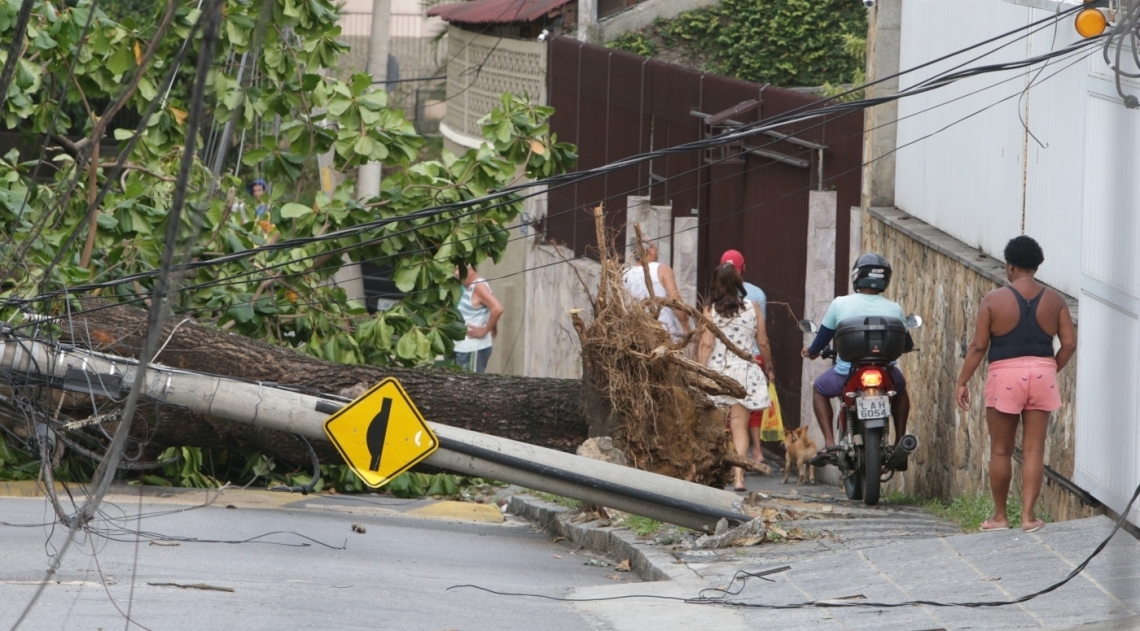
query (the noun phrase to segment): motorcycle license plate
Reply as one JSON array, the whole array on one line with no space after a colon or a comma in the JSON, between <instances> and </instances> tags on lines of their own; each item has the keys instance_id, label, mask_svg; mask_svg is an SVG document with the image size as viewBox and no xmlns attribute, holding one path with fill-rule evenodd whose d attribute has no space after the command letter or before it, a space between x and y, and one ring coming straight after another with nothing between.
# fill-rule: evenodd
<instances>
[{"instance_id":1,"label":"motorcycle license plate","mask_svg":"<svg viewBox=\"0 0 1140 631\"><path fill-rule=\"evenodd\" d=\"M856 401L857 415L860 420L887 418L890 412L889 397L885 396L858 397Z\"/></svg>"}]
</instances>

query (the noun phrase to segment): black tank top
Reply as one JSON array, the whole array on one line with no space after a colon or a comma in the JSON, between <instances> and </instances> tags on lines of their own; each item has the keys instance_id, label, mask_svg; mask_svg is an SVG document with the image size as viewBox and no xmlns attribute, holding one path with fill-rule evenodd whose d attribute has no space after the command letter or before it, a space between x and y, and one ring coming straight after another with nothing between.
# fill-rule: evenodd
<instances>
[{"instance_id":1,"label":"black tank top","mask_svg":"<svg viewBox=\"0 0 1140 631\"><path fill-rule=\"evenodd\" d=\"M1015 295L1019 305L1020 318L1014 329L1005 335L992 337L989 352L989 361L991 362L1022 357L1054 357L1053 338L1042 330L1036 316L1038 306L1045 292L1044 288L1034 299L1026 300L1014 287L1008 286Z\"/></svg>"}]
</instances>

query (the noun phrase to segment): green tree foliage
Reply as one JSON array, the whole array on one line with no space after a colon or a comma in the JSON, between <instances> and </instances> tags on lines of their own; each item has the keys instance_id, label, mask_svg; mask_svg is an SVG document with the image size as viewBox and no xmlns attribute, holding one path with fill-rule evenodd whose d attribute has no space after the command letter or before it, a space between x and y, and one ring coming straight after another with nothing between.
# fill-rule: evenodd
<instances>
[{"instance_id":1,"label":"green tree foliage","mask_svg":"<svg viewBox=\"0 0 1140 631\"><path fill-rule=\"evenodd\" d=\"M863 58L851 55L848 37L865 38L867 26L865 8L856 0L721 0L717 5L683 13L671 20L659 20L643 31L627 33L609 42L610 47L645 56L656 56L665 51L706 71L754 82L789 87L847 83L863 65Z\"/></svg>"},{"instance_id":2,"label":"green tree foliage","mask_svg":"<svg viewBox=\"0 0 1140 631\"><path fill-rule=\"evenodd\" d=\"M267 213L257 217L238 177L211 175L204 149L197 155L180 232L193 260L206 262L241 252L243 258L198 269L180 277L173 311L250 336L293 347L323 359L347 363L422 365L449 353L466 331L455 307L462 288L454 274L457 265L499 258L507 244L505 225L520 214L523 202L516 196L478 207L410 219L409 214L438 205L474 199L523 178L560 174L576 160L573 146L557 142L546 123L553 111L508 94L483 122L487 143L458 156L412 164L423 141L366 74L339 80L332 71L346 45L339 40L338 11L329 0L226 0L198 148L235 118L234 142L248 131L241 169L255 170L271 183ZM12 150L0 160L0 299L22 299L91 282L102 283L159 268L161 244L185 139L194 61L201 33L192 31L202 14L198 2L122 0L112 5L117 12L154 5L156 19L112 18L86 0L74 5L37 3L27 34L27 46L0 115L0 127L23 132L34 153ZM116 152L103 151L96 184L111 187L97 213L97 233L90 261L83 261L89 171L76 150L57 154L36 182L30 179L45 131L66 147L68 131L92 134L104 105L128 93L124 112L140 114L157 102L126 162L126 171L108 183L109 168L136 133L123 125L113 130ZM394 280L408 298L373 317L328 282L342 263L342 252L354 260L373 260L394 269ZM380 195L357 201L349 179L329 194L302 191L302 168L331 151L335 173L344 175L370 160L385 164ZM142 305L154 283L148 278L97 291L103 296ZM0 42L10 42L19 0L0 0ZM190 58L169 90L162 83L184 42L192 36ZM382 219L393 220L385 225L332 238L312 239ZM63 313L69 307L58 300L31 305L41 312ZM24 322L25 311L6 306L0 320ZM238 80L239 59L246 52L254 62L242 81ZM173 24L164 35L158 32L166 7L173 8ZM87 38L79 40L88 17L94 17ZM73 231L79 237L61 251Z\"/></svg>"}]
</instances>

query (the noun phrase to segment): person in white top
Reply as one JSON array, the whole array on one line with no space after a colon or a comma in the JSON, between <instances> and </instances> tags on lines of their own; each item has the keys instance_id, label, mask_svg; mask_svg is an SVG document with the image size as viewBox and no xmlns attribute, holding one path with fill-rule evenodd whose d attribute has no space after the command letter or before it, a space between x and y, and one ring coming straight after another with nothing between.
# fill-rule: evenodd
<instances>
[{"instance_id":1,"label":"person in white top","mask_svg":"<svg viewBox=\"0 0 1140 631\"><path fill-rule=\"evenodd\" d=\"M484 373L492 351L492 339L497 329L497 323L504 310L501 304L492 293L486 280L480 277L472 265L457 267L457 275L461 278L464 289L458 307L467 327L467 335L465 339L455 343L454 348L456 362L467 371Z\"/></svg>"},{"instance_id":2,"label":"person in white top","mask_svg":"<svg viewBox=\"0 0 1140 631\"><path fill-rule=\"evenodd\" d=\"M649 275L652 281L654 297L672 299L682 302L675 280L673 271L668 265L658 262L658 247L654 241L647 240L640 243L644 252L644 261L649 269ZM623 282L627 290L636 301L650 298L643 267L639 258L637 238L633 238L630 244L634 263L623 274ZM682 340L689 330L688 314L668 308L662 308L657 318L675 341Z\"/></svg>"}]
</instances>

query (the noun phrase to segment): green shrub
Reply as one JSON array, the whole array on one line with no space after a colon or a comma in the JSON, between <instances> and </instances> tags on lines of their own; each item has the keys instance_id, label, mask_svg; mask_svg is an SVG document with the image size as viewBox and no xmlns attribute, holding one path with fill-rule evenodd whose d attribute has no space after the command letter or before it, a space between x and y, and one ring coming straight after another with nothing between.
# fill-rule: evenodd
<instances>
[{"instance_id":1,"label":"green shrub","mask_svg":"<svg viewBox=\"0 0 1140 631\"><path fill-rule=\"evenodd\" d=\"M651 57L666 49L701 63L703 70L748 81L788 87L851 83L865 63L866 11L861 4L850 0L722 0L718 5L682 13L670 20L659 20L642 31L623 34L609 43L610 47Z\"/></svg>"}]
</instances>

